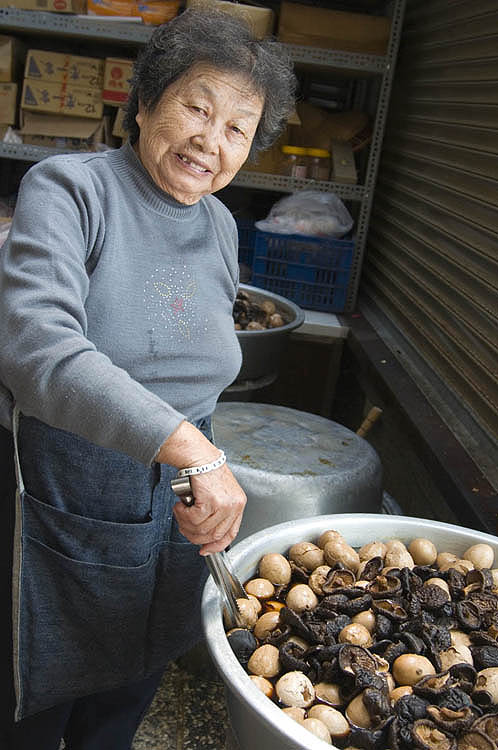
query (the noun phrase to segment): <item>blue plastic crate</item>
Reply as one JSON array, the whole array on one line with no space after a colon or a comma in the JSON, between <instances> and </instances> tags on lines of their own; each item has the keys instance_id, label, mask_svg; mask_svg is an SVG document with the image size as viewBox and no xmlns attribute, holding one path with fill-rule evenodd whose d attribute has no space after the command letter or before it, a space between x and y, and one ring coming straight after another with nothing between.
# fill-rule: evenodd
<instances>
[{"instance_id":1,"label":"blue plastic crate","mask_svg":"<svg viewBox=\"0 0 498 750\"><path fill-rule=\"evenodd\" d=\"M354 248L354 240L312 237L297 235L285 235L256 231L251 284L285 297L307 309L328 312L342 312L345 306Z\"/></svg>"},{"instance_id":2,"label":"blue plastic crate","mask_svg":"<svg viewBox=\"0 0 498 750\"><path fill-rule=\"evenodd\" d=\"M239 244L238 259L240 263L243 263L252 269L256 232L254 221L245 219L236 219L238 232Z\"/></svg>"}]
</instances>

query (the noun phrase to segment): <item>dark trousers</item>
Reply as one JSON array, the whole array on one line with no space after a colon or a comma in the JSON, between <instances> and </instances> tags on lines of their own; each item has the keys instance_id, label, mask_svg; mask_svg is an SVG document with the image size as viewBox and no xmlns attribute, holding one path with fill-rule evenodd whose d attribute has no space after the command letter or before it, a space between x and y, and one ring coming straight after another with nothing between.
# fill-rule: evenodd
<instances>
[{"instance_id":1,"label":"dark trousers","mask_svg":"<svg viewBox=\"0 0 498 750\"><path fill-rule=\"evenodd\" d=\"M12 548L14 524L15 476L13 462L13 443L11 433L0 426L0 500L2 512L0 523L0 600L2 623L0 638L0 673L3 684L0 708L0 750L58 750L62 737L68 750L129 750L135 733L160 683L162 672L158 672L146 680L118 689L89 696L40 712L17 723L13 720L15 705L13 677L11 603Z\"/></svg>"}]
</instances>

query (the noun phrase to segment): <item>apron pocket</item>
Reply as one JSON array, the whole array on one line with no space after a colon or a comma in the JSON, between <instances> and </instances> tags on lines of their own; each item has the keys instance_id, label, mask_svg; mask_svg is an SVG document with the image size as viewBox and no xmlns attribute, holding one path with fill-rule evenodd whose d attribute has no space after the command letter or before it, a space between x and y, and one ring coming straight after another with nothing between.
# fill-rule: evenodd
<instances>
[{"instance_id":1,"label":"apron pocket","mask_svg":"<svg viewBox=\"0 0 498 750\"><path fill-rule=\"evenodd\" d=\"M148 667L149 672L154 664L162 661L165 666L165 653L170 661L185 653L202 638L200 602L204 584L208 576L208 572L204 559L199 553L199 547L187 542L168 541L161 546L159 555L157 584L148 633L150 646L149 651L151 662Z\"/></svg>"},{"instance_id":2,"label":"apron pocket","mask_svg":"<svg viewBox=\"0 0 498 750\"><path fill-rule=\"evenodd\" d=\"M38 500L25 492L23 496L23 535L28 536L69 558L83 562L132 567L144 564L148 558L150 550L156 540L157 530L157 521L151 520L141 523L123 523L93 519L67 512Z\"/></svg>"},{"instance_id":3,"label":"apron pocket","mask_svg":"<svg viewBox=\"0 0 498 750\"><path fill-rule=\"evenodd\" d=\"M145 649L148 623L155 583L157 555L160 547L154 544L155 521L139 524L112 523L73 515L47 505L24 493L22 498L23 520L19 600L19 623L16 635L20 685L17 718L22 718L55 705L86 695L112 689L145 677Z\"/></svg>"}]
</instances>

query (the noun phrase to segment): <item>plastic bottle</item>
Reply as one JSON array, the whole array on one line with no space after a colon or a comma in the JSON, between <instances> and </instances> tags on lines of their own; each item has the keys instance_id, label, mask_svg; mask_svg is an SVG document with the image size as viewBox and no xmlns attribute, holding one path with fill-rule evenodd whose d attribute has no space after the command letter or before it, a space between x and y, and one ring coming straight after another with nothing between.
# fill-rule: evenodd
<instances>
[{"instance_id":1,"label":"plastic bottle","mask_svg":"<svg viewBox=\"0 0 498 750\"><path fill-rule=\"evenodd\" d=\"M329 180L330 172L330 152L324 149L309 148L307 149L308 163L308 178L316 180Z\"/></svg>"},{"instance_id":2,"label":"plastic bottle","mask_svg":"<svg viewBox=\"0 0 498 750\"><path fill-rule=\"evenodd\" d=\"M307 149L302 147L292 146L281 146L281 149L283 154L282 169L281 167L282 174L296 178L306 178L308 175L308 160Z\"/></svg>"}]
</instances>

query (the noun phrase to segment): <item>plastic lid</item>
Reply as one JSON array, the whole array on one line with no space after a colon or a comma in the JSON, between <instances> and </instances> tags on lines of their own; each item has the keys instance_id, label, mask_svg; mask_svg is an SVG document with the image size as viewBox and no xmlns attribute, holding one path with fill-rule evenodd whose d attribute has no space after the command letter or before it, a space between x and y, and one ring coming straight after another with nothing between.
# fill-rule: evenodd
<instances>
[{"instance_id":1,"label":"plastic lid","mask_svg":"<svg viewBox=\"0 0 498 750\"><path fill-rule=\"evenodd\" d=\"M306 148L302 147L292 146L287 145L281 147L281 151L286 154L302 155L306 155L308 154L308 150Z\"/></svg>"},{"instance_id":2,"label":"plastic lid","mask_svg":"<svg viewBox=\"0 0 498 750\"><path fill-rule=\"evenodd\" d=\"M330 152L326 150L322 149L312 148L308 148L307 150L306 148L307 155L312 156L324 158L329 158L330 156Z\"/></svg>"}]
</instances>

